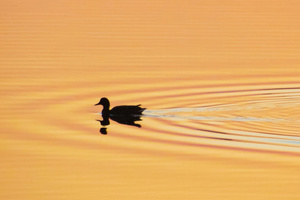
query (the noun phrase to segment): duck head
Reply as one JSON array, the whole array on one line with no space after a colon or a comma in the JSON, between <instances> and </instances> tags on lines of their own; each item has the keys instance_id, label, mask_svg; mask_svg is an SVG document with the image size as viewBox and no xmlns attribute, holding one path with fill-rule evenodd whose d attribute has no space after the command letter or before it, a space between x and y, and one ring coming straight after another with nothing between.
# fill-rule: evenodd
<instances>
[{"instance_id":1,"label":"duck head","mask_svg":"<svg viewBox=\"0 0 300 200\"><path fill-rule=\"evenodd\" d=\"M101 98L99 102L96 104L95 103L95 107L97 105L101 105L103 106L102 115L109 115L109 111L110 103L108 99L104 97L102 98Z\"/></svg>"},{"instance_id":2,"label":"duck head","mask_svg":"<svg viewBox=\"0 0 300 200\"><path fill-rule=\"evenodd\" d=\"M103 110L109 110L110 104L109 100L105 97L101 98L99 102L96 104L95 103L95 107L97 105L102 105L103 106Z\"/></svg>"}]
</instances>

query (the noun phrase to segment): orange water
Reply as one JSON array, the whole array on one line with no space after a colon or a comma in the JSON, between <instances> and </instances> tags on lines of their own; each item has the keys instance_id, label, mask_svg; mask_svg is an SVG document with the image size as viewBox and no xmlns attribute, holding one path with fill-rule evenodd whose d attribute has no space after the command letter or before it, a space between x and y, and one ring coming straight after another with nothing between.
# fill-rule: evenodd
<instances>
[{"instance_id":1,"label":"orange water","mask_svg":"<svg viewBox=\"0 0 300 200\"><path fill-rule=\"evenodd\" d=\"M300 133L300 45L299 2L290 0L261 1L172 1L168 0L158 1L92 1L34 1L3 0L0 4L1 132L1 160L0 164L1 182L0 199L194 199L290 199L300 199ZM147 109L140 122L141 128L120 124L112 120L107 127L107 135L100 134L101 106L93 107L103 95L110 99L112 106L124 104L140 104Z\"/></svg>"}]
</instances>

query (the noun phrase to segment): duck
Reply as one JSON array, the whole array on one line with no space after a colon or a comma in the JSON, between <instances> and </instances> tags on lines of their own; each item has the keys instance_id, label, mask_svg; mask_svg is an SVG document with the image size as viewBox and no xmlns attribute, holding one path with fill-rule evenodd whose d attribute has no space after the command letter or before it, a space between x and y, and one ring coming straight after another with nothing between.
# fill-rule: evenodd
<instances>
[{"instance_id":1,"label":"duck","mask_svg":"<svg viewBox=\"0 0 300 200\"><path fill-rule=\"evenodd\" d=\"M110 103L108 99L109 98L104 97L100 99L100 101L94 106L101 105L103 106L102 115L107 116L129 116L142 115L142 112L147 108L140 108L141 104L135 105L125 105L117 106L113 107L110 111Z\"/></svg>"}]
</instances>

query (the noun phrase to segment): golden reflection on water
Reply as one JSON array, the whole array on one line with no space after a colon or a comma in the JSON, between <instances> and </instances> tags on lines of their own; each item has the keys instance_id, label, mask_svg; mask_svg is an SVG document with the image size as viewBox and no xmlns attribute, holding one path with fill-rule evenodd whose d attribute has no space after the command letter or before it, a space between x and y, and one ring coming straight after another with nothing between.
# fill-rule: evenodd
<instances>
[{"instance_id":1,"label":"golden reflection on water","mask_svg":"<svg viewBox=\"0 0 300 200\"><path fill-rule=\"evenodd\" d=\"M187 199L299 199L300 112L299 5L296 1L199 1L86 1L82 2L64 1L0 1L0 17L1 119L1 183L0 196L4 199ZM103 96L108 96L113 106L123 104L141 104L147 108L140 128L120 124L111 120L105 136L99 133L100 108L92 106Z\"/></svg>"}]
</instances>

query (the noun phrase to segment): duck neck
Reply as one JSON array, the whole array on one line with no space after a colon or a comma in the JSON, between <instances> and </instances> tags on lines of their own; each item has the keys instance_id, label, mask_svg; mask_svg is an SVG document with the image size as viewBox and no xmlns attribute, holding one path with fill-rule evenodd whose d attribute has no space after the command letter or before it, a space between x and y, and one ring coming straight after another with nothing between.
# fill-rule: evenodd
<instances>
[{"instance_id":1,"label":"duck neck","mask_svg":"<svg viewBox=\"0 0 300 200\"><path fill-rule=\"evenodd\" d=\"M102 111L102 115L106 115L104 116L109 115L109 107L106 108L105 106Z\"/></svg>"},{"instance_id":2,"label":"duck neck","mask_svg":"<svg viewBox=\"0 0 300 200\"><path fill-rule=\"evenodd\" d=\"M110 106L109 102L105 102L103 105L103 107L102 114L105 115L109 115L109 110Z\"/></svg>"}]
</instances>

